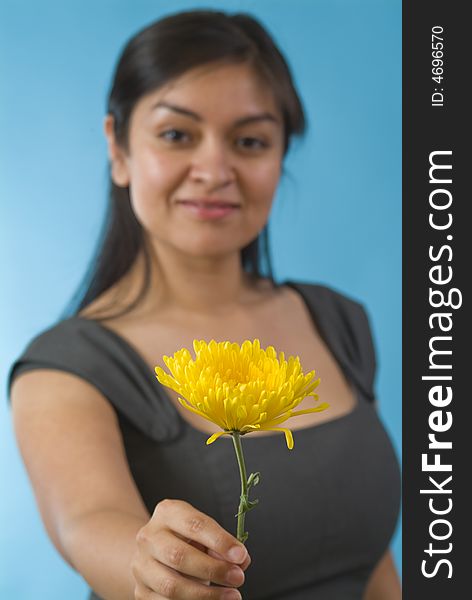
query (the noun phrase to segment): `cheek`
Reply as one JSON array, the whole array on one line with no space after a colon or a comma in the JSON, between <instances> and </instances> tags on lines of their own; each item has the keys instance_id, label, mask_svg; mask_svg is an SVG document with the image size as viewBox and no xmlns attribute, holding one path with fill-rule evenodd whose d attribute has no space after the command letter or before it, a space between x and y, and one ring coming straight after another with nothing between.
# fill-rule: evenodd
<instances>
[{"instance_id":1,"label":"cheek","mask_svg":"<svg viewBox=\"0 0 472 600\"><path fill-rule=\"evenodd\" d=\"M247 180L248 187L258 204L265 206L272 204L273 197L279 182L281 171L281 163L273 163L263 164L256 168L255 168L248 172L249 176Z\"/></svg>"},{"instance_id":2,"label":"cheek","mask_svg":"<svg viewBox=\"0 0 472 600\"><path fill-rule=\"evenodd\" d=\"M136 164L136 168L132 171L131 182L132 187L141 194L152 197L171 192L176 183L180 180L185 171L184 165L179 161L164 155L154 155L145 156Z\"/></svg>"},{"instance_id":3,"label":"cheek","mask_svg":"<svg viewBox=\"0 0 472 600\"><path fill-rule=\"evenodd\" d=\"M177 188L185 175L185 169L180 162L165 156L152 154L144 154L136 158L130 166L130 193L131 205L137 219L145 229L154 230L166 221L171 201Z\"/></svg>"},{"instance_id":4,"label":"cheek","mask_svg":"<svg viewBox=\"0 0 472 600\"><path fill-rule=\"evenodd\" d=\"M150 153L141 156L132 164L130 182L130 193L132 206L138 220L145 226L153 227L162 220L167 213L176 191L185 177L186 169L182 161L163 155L157 155Z\"/></svg>"}]
</instances>

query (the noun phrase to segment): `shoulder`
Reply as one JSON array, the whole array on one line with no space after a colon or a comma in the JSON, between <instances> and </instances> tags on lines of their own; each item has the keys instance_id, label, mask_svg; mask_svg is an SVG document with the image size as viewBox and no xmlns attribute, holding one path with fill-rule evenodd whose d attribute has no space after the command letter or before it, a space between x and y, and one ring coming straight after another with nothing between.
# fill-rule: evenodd
<instances>
[{"instance_id":1,"label":"shoulder","mask_svg":"<svg viewBox=\"0 0 472 600\"><path fill-rule=\"evenodd\" d=\"M27 344L24 350L11 366L8 379L8 387L12 382L13 378L28 367L34 365L38 368L50 368L57 364L74 364L79 360L86 344L83 320L72 317L58 322L38 332Z\"/></svg>"},{"instance_id":2,"label":"shoulder","mask_svg":"<svg viewBox=\"0 0 472 600\"><path fill-rule=\"evenodd\" d=\"M14 360L9 369L7 381L7 391L10 396L14 381L21 375L25 373L42 371L40 377L42 381L57 379L63 381L65 373L75 376L94 386L102 395L106 395L110 388L109 379L105 374L104 367L109 367L112 361L111 356L115 351L101 331L99 325L86 319L75 317L71 317L66 319L59 321L40 331L29 341L21 354ZM62 372L62 377L58 378L58 372Z\"/></svg>"},{"instance_id":3,"label":"shoulder","mask_svg":"<svg viewBox=\"0 0 472 600\"><path fill-rule=\"evenodd\" d=\"M80 327L74 318L60 321L41 330L32 337L22 352L10 366L7 378L7 395L9 401L18 396L18 390L21 390L21 395L30 396L33 391L36 398L42 389L47 389L52 393L60 387L66 387L70 391L77 386L84 393L84 382L77 377L81 371L78 367L81 361L79 357L81 344L78 340Z\"/></svg>"},{"instance_id":4,"label":"shoulder","mask_svg":"<svg viewBox=\"0 0 472 600\"><path fill-rule=\"evenodd\" d=\"M16 427L29 432L31 427L38 427L44 420L44 415L57 419L60 414L64 416L74 414L78 420L88 413L81 412L84 406L88 412L96 416L100 414L114 417L114 413L97 386L82 376L80 364L84 362L79 359L81 343L77 343L81 324L70 318L56 323L38 332L30 341L20 356L15 360L10 369L7 382L9 399L11 401Z\"/></svg>"},{"instance_id":5,"label":"shoulder","mask_svg":"<svg viewBox=\"0 0 472 600\"><path fill-rule=\"evenodd\" d=\"M335 321L341 321L350 329L352 334L363 334L370 333L370 329L369 320L365 306L359 301L329 286L301 281L294 281L290 280L285 283L299 290L309 302L317 308L323 318Z\"/></svg>"},{"instance_id":6,"label":"shoulder","mask_svg":"<svg viewBox=\"0 0 472 600\"><path fill-rule=\"evenodd\" d=\"M39 349L49 349L51 345L61 344L69 340L71 335L79 337L83 330L83 319L75 317L71 317L56 322L40 330L31 338L26 347L24 353L30 354Z\"/></svg>"},{"instance_id":7,"label":"shoulder","mask_svg":"<svg viewBox=\"0 0 472 600\"><path fill-rule=\"evenodd\" d=\"M301 281L289 281L285 282L297 290L304 298L312 313L313 317L325 336L338 351L338 355L344 357L344 361L359 375L366 393L373 398L373 386L376 369L376 355L369 316L363 304L357 300L329 286Z\"/></svg>"},{"instance_id":8,"label":"shoulder","mask_svg":"<svg viewBox=\"0 0 472 600\"><path fill-rule=\"evenodd\" d=\"M113 331L96 321L80 317L72 317L59 322L44 330L34 337L10 368L7 385L9 396L14 380L23 373L40 370L59 371L73 375L91 386L110 402L114 409L144 433L158 441L173 439L178 433L179 421L175 417L175 410L166 400L166 396L160 393L155 375L138 354L127 342ZM154 418L157 411L160 418Z\"/></svg>"}]
</instances>

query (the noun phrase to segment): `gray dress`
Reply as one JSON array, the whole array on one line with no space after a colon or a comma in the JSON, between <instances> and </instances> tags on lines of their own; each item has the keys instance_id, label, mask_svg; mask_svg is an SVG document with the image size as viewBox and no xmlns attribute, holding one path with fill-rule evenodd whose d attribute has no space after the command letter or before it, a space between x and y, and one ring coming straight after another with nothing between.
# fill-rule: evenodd
<instances>
[{"instance_id":1,"label":"gray dress","mask_svg":"<svg viewBox=\"0 0 472 600\"><path fill-rule=\"evenodd\" d=\"M319 331L345 375L356 391L357 403L351 412L323 423L294 432L295 446L291 452L287 448L283 434L266 436L249 435L242 438L247 471L260 471L263 479L251 494L259 499L258 507L246 515L247 546L253 560L241 590L244 600L360 600L370 573L388 546L397 521L400 501L400 480L399 465L390 441L374 407L375 356L367 317L361 305L324 286L287 281L303 298ZM81 317L70 317L36 336L10 369L9 384L21 373L32 369L51 368L74 373L95 386L111 403L117 415L132 475L150 513L162 498L184 499L219 522L226 529L235 535L240 482L232 440L226 435L209 447L205 443L208 435L196 429L183 419L148 365L131 345L104 325ZM91 591L91 599L99 598Z\"/></svg>"}]
</instances>

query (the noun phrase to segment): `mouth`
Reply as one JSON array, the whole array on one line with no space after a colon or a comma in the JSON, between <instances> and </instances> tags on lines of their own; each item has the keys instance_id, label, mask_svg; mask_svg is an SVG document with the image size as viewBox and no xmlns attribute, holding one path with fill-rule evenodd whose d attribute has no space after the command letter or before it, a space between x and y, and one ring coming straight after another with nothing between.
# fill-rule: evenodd
<instances>
[{"instance_id":1,"label":"mouth","mask_svg":"<svg viewBox=\"0 0 472 600\"><path fill-rule=\"evenodd\" d=\"M215 199L186 199L177 202L183 204L192 205L200 207L211 208L218 208L237 207L241 206L236 202L231 202Z\"/></svg>"},{"instance_id":2,"label":"mouth","mask_svg":"<svg viewBox=\"0 0 472 600\"><path fill-rule=\"evenodd\" d=\"M210 220L221 219L236 213L239 209L240 205L236 203L232 203L215 200L210 201L204 200L185 200L177 202L184 211L192 217L201 220Z\"/></svg>"}]
</instances>

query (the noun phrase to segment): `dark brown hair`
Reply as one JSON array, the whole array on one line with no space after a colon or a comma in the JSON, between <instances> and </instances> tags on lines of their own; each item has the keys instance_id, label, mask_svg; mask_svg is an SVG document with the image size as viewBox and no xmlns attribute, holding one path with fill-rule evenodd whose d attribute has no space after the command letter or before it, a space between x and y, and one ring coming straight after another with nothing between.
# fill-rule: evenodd
<instances>
[{"instance_id":1,"label":"dark brown hair","mask_svg":"<svg viewBox=\"0 0 472 600\"><path fill-rule=\"evenodd\" d=\"M248 63L273 91L275 99L283 116L285 155L294 134L302 134L305 129L305 119L302 105L292 80L289 68L283 56L268 33L257 20L246 14L231 15L218 11L199 10L178 13L159 20L137 33L125 46L116 67L108 99L107 112L114 117L115 136L121 147L127 149L130 118L135 105L142 97L192 69L213 62ZM151 273L150 256L142 229L131 208L129 200L129 189L117 186L109 179L109 204L95 256L81 285L65 314L76 314L122 278L127 273L139 254L143 253L145 272L141 289L136 299L119 314L125 314L138 304L149 288ZM276 285L273 278L266 225L259 236L240 251L243 269L256 279L262 276L262 260L265 259L269 279Z\"/></svg>"}]
</instances>

